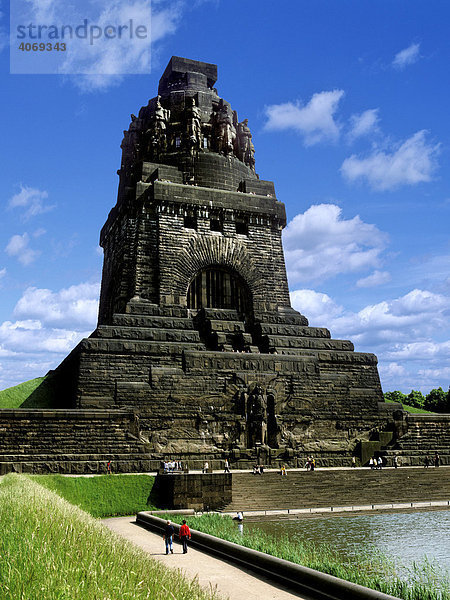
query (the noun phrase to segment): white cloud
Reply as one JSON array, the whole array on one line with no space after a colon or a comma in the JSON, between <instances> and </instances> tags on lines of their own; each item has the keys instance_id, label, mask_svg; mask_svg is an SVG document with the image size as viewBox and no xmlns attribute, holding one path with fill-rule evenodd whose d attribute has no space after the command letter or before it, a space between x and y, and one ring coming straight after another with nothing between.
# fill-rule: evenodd
<instances>
[{"instance_id":1,"label":"white cloud","mask_svg":"<svg viewBox=\"0 0 450 600\"><path fill-rule=\"evenodd\" d=\"M401 70L410 65L418 61L420 57L420 43L414 43L406 48L398 52L395 56L392 62L392 66L397 69Z\"/></svg>"},{"instance_id":2,"label":"white cloud","mask_svg":"<svg viewBox=\"0 0 450 600\"><path fill-rule=\"evenodd\" d=\"M361 288L378 286L388 282L391 280L391 276L389 272L375 270L372 274L364 278L359 279L356 283L356 286Z\"/></svg>"},{"instance_id":3,"label":"white cloud","mask_svg":"<svg viewBox=\"0 0 450 600\"><path fill-rule=\"evenodd\" d=\"M436 338L449 332L450 297L424 290L415 289L401 297L366 306L357 312L346 310L326 294L309 290L296 290L291 293L292 306L307 317L311 326L328 327L334 338L349 339L354 342L357 351L372 352L378 356L380 376L385 390L401 389L406 392L414 388L427 392L434 387L442 386L446 390L450 374L450 340L440 340Z\"/></svg>"},{"instance_id":4,"label":"white cloud","mask_svg":"<svg viewBox=\"0 0 450 600\"><path fill-rule=\"evenodd\" d=\"M96 326L99 284L83 283L55 292L43 289L28 288L18 302L14 310L15 320L11 319L0 324L0 355L2 359L0 367L0 389L16 384L28 379L44 375L51 368L55 368L82 338L87 337Z\"/></svg>"},{"instance_id":5,"label":"white cloud","mask_svg":"<svg viewBox=\"0 0 450 600\"><path fill-rule=\"evenodd\" d=\"M69 353L79 340L86 336L89 332L80 332L66 329L48 328L44 328L38 321L26 320L19 322L4 321L0 326L0 344L3 349L26 358L26 356L44 352L55 353Z\"/></svg>"},{"instance_id":6,"label":"white cloud","mask_svg":"<svg viewBox=\"0 0 450 600\"><path fill-rule=\"evenodd\" d=\"M416 133L390 152L385 152L381 150L376 150L366 158L360 158L355 155L345 159L341 167L341 172L349 181L366 180L374 189L382 191L393 189L402 185L413 185L423 182L430 182L437 167L437 162L436 158L439 150L439 144L431 144L426 141L427 132L423 130Z\"/></svg>"},{"instance_id":7,"label":"white cloud","mask_svg":"<svg viewBox=\"0 0 450 600\"><path fill-rule=\"evenodd\" d=\"M125 2L112 2L108 0L101 0L94 5L100 12L94 20L102 28L112 23L128 23L131 18L134 23L148 28L148 40L139 40L136 36L132 38L123 38L119 41L107 40L103 37L95 42L95 50L88 44L78 41L62 67L60 72L68 74L71 82L84 92L93 92L106 90L121 83L124 75L142 73L146 74L151 72L151 43L153 46L162 39L175 32L181 19L185 4L182 0L171 2L168 8L166 3L152 1L150 14L150 0L129 0ZM74 77L71 73L81 73Z\"/></svg>"},{"instance_id":8,"label":"white cloud","mask_svg":"<svg viewBox=\"0 0 450 600\"><path fill-rule=\"evenodd\" d=\"M16 235L12 236L8 244L5 249L6 253L11 256L16 258L22 264L26 266L32 263L36 259L40 252L34 250L29 247L29 236L27 232L22 235Z\"/></svg>"},{"instance_id":9,"label":"white cloud","mask_svg":"<svg viewBox=\"0 0 450 600\"><path fill-rule=\"evenodd\" d=\"M378 115L379 109L368 109L362 113L353 115L350 118L350 130L348 134L350 141L352 141L358 138L372 134L378 131L379 116Z\"/></svg>"},{"instance_id":10,"label":"white cloud","mask_svg":"<svg viewBox=\"0 0 450 600\"><path fill-rule=\"evenodd\" d=\"M379 372L381 377L390 379L393 378L397 378L400 376L405 376L406 370L404 366L399 364L395 362L390 362L379 365Z\"/></svg>"},{"instance_id":11,"label":"white cloud","mask_svg":"<svg viewBox=\"0 0 450 600\"><path fill-rule=\"evenodd\" d=\"M297 215L288 225L284 231L283 238L288 273L291 284L301 281L321 281L341 273L355 272L365 269L378 267L380 263L380 255L387 243L387 236L378 229L375 225L364 223L359 216L346 220L342 218L342 210L339 206L331 204L312 205L305 213Z\"/></svg>"},{"instance_id":12,"label":"white cloud","mask_svg":"<svg viewBox=\"0 0 450 600\"><path fill-rule=\"evenodd\" d=\"M323 327L325 323L329 323L331 319L339 315L343 312L343 308L335 303L327 294L314 291L310 289L301 289L290 292L290 297L293 308L307 317L310 325L315 326Z\"/></svg>"},{"instance_id":13,"label":"white cloud","mask_svg":"<svg viewBox=\"0 0 450 600\"><path fill-rule=\"evenodd\" d=\"M53 209L57 205L49 205L44 202L48 197L48 192L21 185L20 192L14 195L9 201L9 208L23 208L25 213L23 213L25 220L40 214L45 213Z\"/></svg>"},{"instance_id":14,"label":"white cloud","mask_svg":"<svg viewBox=\"0 0 450 600\"><path fill-rule=\"evenodd\" d=\"M339 102L344 95L344 90L334 90L315 93L307 104L303 105L299 102L295 103L289 102L281 104L267 106L265 110L267 121L265 125L265 130L272 131L293 130L303 135L305 145L309 146L327 140L336 141L339 136L341 127L336 121L334 116L338 108Z\"/></svg>"},{"instance_id":15,"label":"white cloud","mask_svg":"<svg viewBox=\"0 0 450 600\"><path fill-rule=\"evenodd\" d=\"M0 271L0 279L4 277L5 276L7 272L6 268L2 268Z\"/></svg>"},{"instance_id":16,"label":"white cloud","mask_svg":"<svg viewBox=\"0 0 450 600\"><path fill-rule=\"evenodd\" d=\"M45 326L58 326L78 328L94 328L97 320L99 287L99 283L84 283L54 292L50 290L31 287L27 289L17 303L13 313L16 318L37 319Z\"/></svg>"}]
</instances>

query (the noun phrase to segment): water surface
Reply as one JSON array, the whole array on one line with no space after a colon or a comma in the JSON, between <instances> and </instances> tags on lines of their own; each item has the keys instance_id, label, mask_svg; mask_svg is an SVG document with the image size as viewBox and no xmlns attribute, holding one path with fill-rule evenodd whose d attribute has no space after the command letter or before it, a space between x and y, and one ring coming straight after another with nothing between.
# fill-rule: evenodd
<instances>
[{"instance_id":1,"label":"water surface","mask_svg":"<svg viewBox=\"0 0 450 600\"><path fill-rule=\"evenodd\" d=\"M320 518L305 518L289 520L251 522L246 521L244 527L247 531L257 528L279 537L288 535L291 539L310 540L316 543L324 543L333 547L345 556L353 556L371 547L375 547L403 565L408 567L426 557L431 561L435 560L442 568L450 571L450 511L445 510L438 511L370 514Z\"/></svg>"}]
</instances>

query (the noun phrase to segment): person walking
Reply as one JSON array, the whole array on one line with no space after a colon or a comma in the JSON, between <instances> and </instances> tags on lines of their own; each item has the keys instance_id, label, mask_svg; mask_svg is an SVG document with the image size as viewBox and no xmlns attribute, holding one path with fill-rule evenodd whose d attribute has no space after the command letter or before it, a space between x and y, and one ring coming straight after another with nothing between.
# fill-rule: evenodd
<instances>
[{"instance_id":1,"label":"person walking","mask_svg":"<svg viewBox=\"0 0 450 600\"><path fill-rule=\"evenodd\" d=\"M183 549L183 553L187 553L187 540L191 538L191 533L189 528L186 522L186 520L183 520L179 532L179 537L182 544Z\"/></svg>"},{"instance_id":2,"label":"person walking","mask_svg":"<svg viewBox=\"0 0 450 600\"><path fill-rule=\"evenodd\" d=\"M209 466L208 462L205 462L202 469L202 473L208 473L209 467Z\"/></svg>"},{"instance_id":3,"label":"person walking","mask_svg":"<svg viewBox=\"0 0 450 600\"><path fill-rule=\"evenodd\" d=\"M438 453L439 452L436 452L434 458L434 465L435 467L439 467L440 465L440 457Z\"/></svg>"},{"instance_id":4,"label":"person walking","mask_svg":"<svg viewBox=\"0 0 450 600\"><path fill-rule=\"evenodd\" d=\"M230 467L228 459L225 459L224 472L226 473L230 473Z\"/></svg>"},{"instance_id":5,"label":"person walking","mask_svg":"<svg viewBox=\"0 0 450 600\"><path fill-rule=\"evenodd\" d=\"M163 535L163 539L165 542L166 551L166 555L168 555L170 551L173 555L173 541L174 529L172 525L170 520L167 520L165 530Z\"/></svg>"},{"instance_id":6,"label":"person walking","mask_svg":"<svg viewBox=\"0 0 450 600\"><path fill-rule=\"evenodd\" d=\"M280 470L281 474L281 476L287 476L286 468L285 465L282 465Z\"/></svg>"},{"instance_id":7,"label":"person walking","mask_svg":"<svg viewBox=\"0 0 450 600\"><path fill-rule=\"evenodd\" d=\"M428 455L426 455L424 461L424 468L429 468L430 463L430 459L429 459Z\"/></svg>"}]
</instances>

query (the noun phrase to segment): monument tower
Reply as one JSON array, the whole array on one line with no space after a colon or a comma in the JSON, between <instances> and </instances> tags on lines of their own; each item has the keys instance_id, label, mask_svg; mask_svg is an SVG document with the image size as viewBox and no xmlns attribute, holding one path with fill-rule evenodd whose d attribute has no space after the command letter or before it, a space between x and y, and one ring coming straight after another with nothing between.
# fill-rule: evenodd
<instances>
[{"instance_id":1,"label":"monument tower","mask_svg":"<svg viewBox=\"0 0 450 600\"><path fill-rule=\"evenodd\" d=\"M101 232L100 244L105 249L98 326L94 333L78 345L56 372L60 378L72 380L72 407L135 410L139 440L155 465L163 457L185 458L192 464L229 457L243 465L258 460L270 465L282 460L297 467L311 453L329 465L346 464L360 441L369 439L371 431L388 422L378 403L383 400L375 355L355 352L350 341L331 339L328 329L308 326L307 318L291 308L281 237L286 222L285 205L277 199L273 183L259 178L255 171L255 151L249 126L216 91L217 66L173 56L160 80L158 95L133 116L123 139L118 198Z\"/></svg>"}]
</instances>

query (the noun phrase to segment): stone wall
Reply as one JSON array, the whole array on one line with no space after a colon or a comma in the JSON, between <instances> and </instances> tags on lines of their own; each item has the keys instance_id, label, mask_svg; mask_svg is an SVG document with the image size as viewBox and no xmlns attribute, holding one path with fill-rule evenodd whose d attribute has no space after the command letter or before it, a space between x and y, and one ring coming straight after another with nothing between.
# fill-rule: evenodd
<instances>
[{"instance_id":1,"label":"stone wall","mask_svg":"<svg viewBox=\"0 0 450 600\"><path fill-rule=\"evenodd\" d=\"M0 413L0 474L11 472L38 473L105 473L107 461L112 461L112 472L144 472L150 470L150 463L145 452L145 447L138 439L138 426L134 412L99 410L50 410L2 409Z\"/></svg>"},{"instance_id":2,"label":"stone wall","mask_svg":"<svg viewBox=\"0 0 450 600\"><path fill-rule=\"evenodd\" d=\"M154 483L153 493L157 494L162 508L177 509L185 508L199 510L217 510L232 501L232 475L228 473L180 474L172 474L158 475Z\"/></svg>"}]
</instances>

